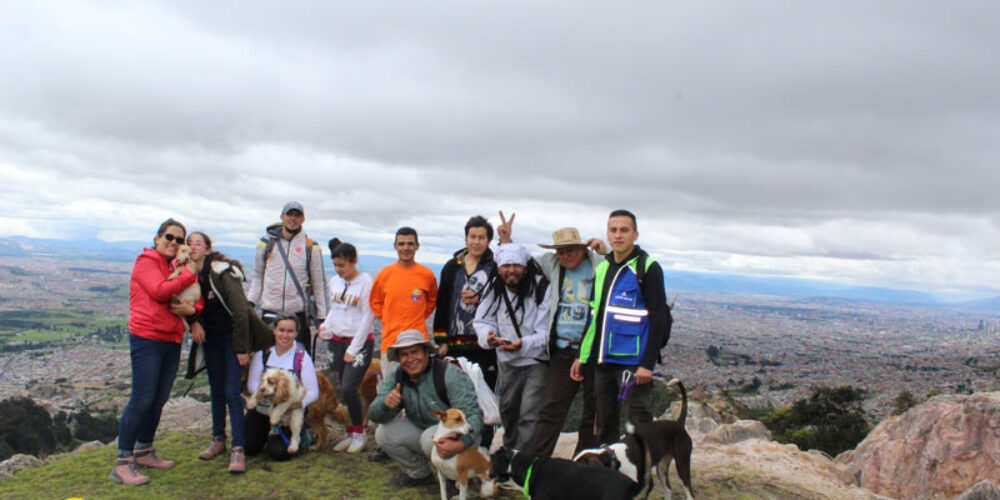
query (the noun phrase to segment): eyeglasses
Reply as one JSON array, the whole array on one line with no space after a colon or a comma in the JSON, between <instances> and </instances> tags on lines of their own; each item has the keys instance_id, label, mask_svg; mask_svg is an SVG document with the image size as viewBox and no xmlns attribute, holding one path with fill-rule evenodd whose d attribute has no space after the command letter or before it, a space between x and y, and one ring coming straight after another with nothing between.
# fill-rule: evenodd
<instances>
[{"instance_id":1,"label":"eyeglasses","mask_svg":"<svg viewBox=\"0 0 1000 500\"><path fill-rule=\"evenodd\" d=\"M176 241L177 244L184 244L184 241L185 237L183 236L177 236L168 233L163 235L163 237L166 241L171 242Z\"/></svg>"}]
</instances>

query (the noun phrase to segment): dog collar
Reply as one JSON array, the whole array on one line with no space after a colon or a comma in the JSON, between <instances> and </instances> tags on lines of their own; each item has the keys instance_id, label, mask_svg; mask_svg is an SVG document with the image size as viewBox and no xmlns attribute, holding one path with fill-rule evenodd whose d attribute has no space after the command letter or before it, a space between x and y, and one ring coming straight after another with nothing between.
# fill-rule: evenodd
<instances>
[{"instance_id":1,"label":"dog collar","mask_svg":"<svg viewBox=\"0 0 1000 500\"><path fill-rule=\"evenodd\" d=\"M530 478L533 470L534 462L532 463L527 470L523 487L523 492L525 497L530 499L529 486L530 482Z\"/></svg>"}]
</instances>

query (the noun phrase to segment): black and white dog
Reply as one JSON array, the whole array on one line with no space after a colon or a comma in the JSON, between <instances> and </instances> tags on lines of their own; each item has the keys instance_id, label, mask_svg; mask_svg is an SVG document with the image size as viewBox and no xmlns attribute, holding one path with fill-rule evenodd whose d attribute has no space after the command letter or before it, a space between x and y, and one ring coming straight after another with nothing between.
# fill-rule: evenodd
<instances>
[{"instance_id":1,"label":"black and white dog","mask_svg":"<svg viewBox=\"0 0 1000 500\"><path fill-rule=\"evenodd\" d=\"M495 478L498 484L505 488L523 490L525 495L534 500L632 500L643 497L642 487L624 475L610 469L589 466L562 459L544 457L533 453L502 448L491 456L490 478Z\"/></svg>"},{"instance_id":2,"label":"black and white dog","mask_svg":"<svg viewBox=\"0 0 1000 500\"><path fill-rule=\"evenodd\" d=\"M677 421L665 420L641 424L626 423L626 432L621 441L598 448L583 450L574 457L575 462L591 465L596 465L617 470L642 486L644 491L642 498L652 489L654 476L661 484L664 499L669 499L671 492L668 476L670 461L675 461L677 473L684 484L686 498L690 500L694 499L690 476L691 453L693 448L692 441L685 428L687 409L686 392L682 383L676 377L667 383L668 387L678 385L682 398L681 412Z\"/></svg>"},{"instance_id":3,"label":"black and white dog","mask_svg":"<svg viewBox=\"0 0 1000 500\"><path fill-rule=\"evenodd\" d=\"M671 491L668 474L671 461L675 462L676 471L683 484L686 500L693 500L694 496L691 481L691 458L693 447L692 440L685 427L687 411L687 401L686 390L679 379L674 378L667 383L668 387L677 386L680 391L682 399L681 411L677 420L661 420L643 424L636 424L636 435L640 437L648 451L650 459L649 466L660 482L663 489L664 498L670 498Z\"/></svg>"}]
</instances>

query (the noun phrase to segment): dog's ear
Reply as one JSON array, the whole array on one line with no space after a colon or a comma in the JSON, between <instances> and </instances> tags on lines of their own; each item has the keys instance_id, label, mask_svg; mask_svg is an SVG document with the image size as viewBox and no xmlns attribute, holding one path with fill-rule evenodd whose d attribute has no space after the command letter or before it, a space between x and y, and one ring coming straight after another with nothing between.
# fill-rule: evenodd
<instances>
[{"instance_id":1,"label":"dog's ear","mask_svg":"<svg viewBox=\"0 0 1000 500\"><path fill-rule=\"evenodd\" d=\"M290 395L290 389L287 377L281 377L279 376L275 382L274 392L274 396L272 397L272 401L277 404L283 403L289 399Z\"/></svg>"},{"instance_id":2,"label":"dog's ear","mask_svg":"<svg viewBox=\"0 0 1000 500\"><path fill-rule=\"evenodd\" d=\"M444 421L445 418L447 414L445 411L439 410L431 410L431 415L435 418L440 421Z\"/></svg>"}]
</instances>

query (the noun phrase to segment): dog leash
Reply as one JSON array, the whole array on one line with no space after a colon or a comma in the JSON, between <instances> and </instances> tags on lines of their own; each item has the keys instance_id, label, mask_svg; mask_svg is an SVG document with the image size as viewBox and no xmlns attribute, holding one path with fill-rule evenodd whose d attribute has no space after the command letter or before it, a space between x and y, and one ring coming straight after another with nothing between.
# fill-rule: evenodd
<instances>
[{"instance_id":1,"label":"dog leash","mask_svg":"<svg viewBox=\"0 0 1000 500\"><path fill-rule=\"evenodd\" d=\"M629 392L636 384L635 380L633 380L633 372L625 369L622 373L622 379L619 391L619 394L617 398L619 402L624 402L627 398ZM652 378L664 379L664 374L660 372L652 372Z\"/></svg>"},{"instance_id":2,"label":"dog leash","mask_svg":"<svg viewBox=\"0 0 1000 500\"><path fill-rule=\"evenodd\" d=\"M285 435L283 431L280 426L272 426L271 432L279 435L282 439L286 446L286 447L290 446L290 442L289 438Z\"/></svg>"}]
</instances>

